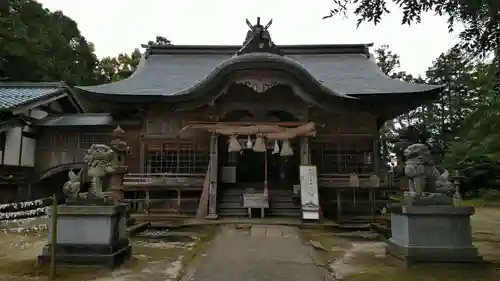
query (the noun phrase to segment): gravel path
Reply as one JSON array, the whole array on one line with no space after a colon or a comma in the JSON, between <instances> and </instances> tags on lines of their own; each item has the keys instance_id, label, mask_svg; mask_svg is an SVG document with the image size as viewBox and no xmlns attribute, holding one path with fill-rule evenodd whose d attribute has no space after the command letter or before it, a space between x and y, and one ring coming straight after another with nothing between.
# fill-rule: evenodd
<instances>
[{"instance_id":1,"label":"gravel path","mask_svg":"<svg viewBox=\"0 0 500 281\"><path fill-rule=\"evenodd\" d=\"M197 281L303 281L323 281L329 278L326 270L317 266L313 258L314 250L309 246L302 243L297 230L291 227L279 226L255 226L242 229L238 229L233 226L226 226L212 242L207 253L197 262L197 266L193 273L184 280Z\"/></svg>"}]
</instances>

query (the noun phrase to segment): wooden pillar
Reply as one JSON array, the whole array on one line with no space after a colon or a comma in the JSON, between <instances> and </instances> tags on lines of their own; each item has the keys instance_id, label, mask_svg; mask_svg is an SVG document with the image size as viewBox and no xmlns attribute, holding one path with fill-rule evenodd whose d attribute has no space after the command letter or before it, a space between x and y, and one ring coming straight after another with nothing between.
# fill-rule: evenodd
<instances>
[{"instance_id":1,"label":"wooden pillar","mask_svg":"<svg viewBox=\"0 0 500 281\"><path fill-rule=\"evenodd\" d=\"M22 162L23 148L24 134L23 136L25 126L21 126L20 143L18 158L18 166L22 166Z\"/></svg>"},{"instance_id":2,"label":"wooden pillar","mask_svg":"<svg viewBox=\"0 0 500 281\"><path fill-rule=\"evenodd\" d=\"M379 135L377 134L375 139L373 141L373 170L375 175L377 175L377 177L380 177L380 146Z\"/></svg>"},{"instance_id":3,"label":"wooden pillar","mask_svg":"<svg viewBox=\"0 0 500 281\"><path fill-rule=\"evenodd\" d=\"M145 160L146 154L145 149L145 145L144 141L141 141L140 144L139 160L140 164L139 170L141 174L144 174L145 172L145 168L144 170L145 164Z\"/></svg>"},{"instance_id":4,"label":"wooden pillar","mask_svg":"<svg viewBox=\"0 0 500 281\"><path fill-rule=\"evenodd\" d=\"M209 178L210 182L209 199L209 213L207 219L218 219L217 210L217 193L218 171L218 136L214 134L211 136L210 143L210 155Z\"/></svg>"},{"instance_id":5,"label":"wooden pillar","mask_svg":"<svg viewBox=\"0 0 500 281\"><path fill-rule=\"evenodd\" d=\"M302 137L300 140L300 164L303 165L310 165L311 163L311 158L309 144L309 138L307 137Z\"/></svg>"}]
</instances>

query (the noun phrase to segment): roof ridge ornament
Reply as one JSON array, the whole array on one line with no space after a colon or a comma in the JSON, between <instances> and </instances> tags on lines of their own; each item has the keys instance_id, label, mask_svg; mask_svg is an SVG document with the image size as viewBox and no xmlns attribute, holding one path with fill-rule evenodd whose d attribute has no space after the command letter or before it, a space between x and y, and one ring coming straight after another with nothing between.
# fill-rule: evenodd
<instances>
[{"instance_id":1,"label":"roof ridge ornament","mask_svg":"<svg viewBox=\"0 0 500 281\"><path fill-rule=\"evenodd\" d=\"M250 21L246 18L246 24L250 29L247 33L243 46L237 53L236 55L240 55L248 53L257 52L264 52L281 55L281 51L279 49L274 43L271 38L268 28L272 25L273 20L272 19L264 26L261 24L260 17L257 17L257 21L255 25L252 25Z\"/></svg>"}]
</instances>

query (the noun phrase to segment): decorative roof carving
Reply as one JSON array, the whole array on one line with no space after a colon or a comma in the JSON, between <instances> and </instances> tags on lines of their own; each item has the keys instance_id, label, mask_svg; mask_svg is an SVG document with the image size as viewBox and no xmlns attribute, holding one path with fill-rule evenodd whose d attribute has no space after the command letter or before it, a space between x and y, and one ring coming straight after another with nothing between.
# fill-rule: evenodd
<instances>
[{"instance_id":1,"label":"decorative roof carving","mask_svg":"<svg viewBox=\"0 0 500 281\"><path fill-rule=\"evenodd\" d=\"M272 88L276 86L282 84L278 81L268 79L248 78L246 79L238 80L237 79L236 84L242 84L250 88L256 92L259 93L263 93Z\"/></svg>"},{"instance_id":2,"label":"decorative roof carving","mask_svg":"<svg viewBox=\"0 0 500 281\"><path fill-rule=\"evenodd\" d=\"M257 23L253 26L247 18L246 23L250 29L247 33L243 46L236 54L239 55L255 52L264 52L281 55L281 51L279 49L274 43L271 38L268 28L272 25L272 18L265 26L261 25L260 18L261 17L257 17Z\"/></svg>"}]
</instances>

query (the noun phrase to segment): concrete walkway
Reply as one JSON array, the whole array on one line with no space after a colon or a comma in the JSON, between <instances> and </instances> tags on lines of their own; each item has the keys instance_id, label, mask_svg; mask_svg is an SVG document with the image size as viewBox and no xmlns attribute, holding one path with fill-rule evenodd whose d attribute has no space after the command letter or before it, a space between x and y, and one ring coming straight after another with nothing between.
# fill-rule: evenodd
<instances>
[{"instance_id":1,"label":"concrete walkway","mask_svg":"<svg viewBox=\"0 0 500 281\"><path fill-rule=\"evenodd\" d=\"M221 232L212 242L207 253L198 261L195 271L188 280L195 281L314 281L330 280L326 270L317 266L312 257L314 251L310 246L303 244L295 228L283 226L255 226L245 229L237 229L233 226L224 226Z\"/></svg>"}]
</instances>

